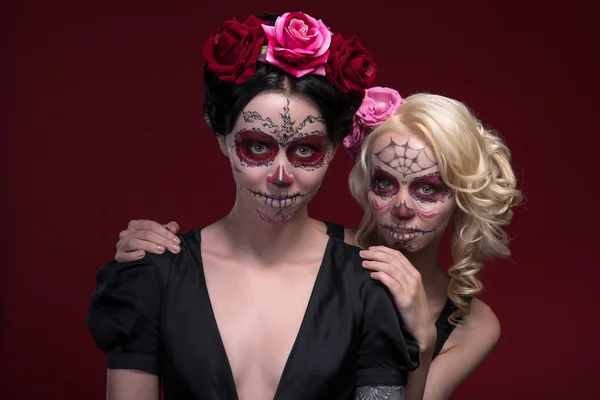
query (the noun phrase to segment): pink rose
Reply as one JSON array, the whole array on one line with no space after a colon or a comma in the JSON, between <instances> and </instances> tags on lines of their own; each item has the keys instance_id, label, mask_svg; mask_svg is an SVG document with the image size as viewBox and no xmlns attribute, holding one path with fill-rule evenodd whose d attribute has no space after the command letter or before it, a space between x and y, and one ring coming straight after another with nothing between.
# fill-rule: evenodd
<instances>
[{"instance_id":1,"label":"pink rose","mask_svg":"<svg viewBox=\"0 0 600 400\"><path fill-rule=\"evenodd\" d=\"M380 125L393 115L405 101L396 90L384 87L374 87L366 89L364 98L358 111L354 116L351 134L344 138L343 144L346 149L346 153L352 158L356 158L365 137L375 128Z\"/></svg>"},{"instance_id":2,"label":"pink rose","mask_svg":"<svg viewBox=\"0 0 600 400\"><path fill-rule=\"evenodd\" d=\"M361 147L362 141L364 140L365 132L365 128L358 124L355 117L352 127L351 133L343 139L343 145L346 149L345 153L353 159L356 159Z\"/></svg>"},{"instance_id":3,"label":"pink rose","mask_svg":"<svg viewBox=\"0 0 600 400\"><path fill-rule=\"evenodd\" d=\"M276 66L296 77L300 77L310 73L325 76L325 70L324 65L328 58L332 34L322 21L300 12L284 13L277 19L274 26L262 25L268 41L267 52L265 59L266 62Z\"/></svg>"},{"instance_id":4,"label":"pink rose","mask_svg":"<svg viewBox=\"0 0 600 400\"><path fill-rule=\"evenodd\" d=\"M381 124L394 114L405 101L396 90L385 87L373 87L366 89L364 98L358 111L355 116L362 126L373 128Z\"/></svg>"}]
</instances>

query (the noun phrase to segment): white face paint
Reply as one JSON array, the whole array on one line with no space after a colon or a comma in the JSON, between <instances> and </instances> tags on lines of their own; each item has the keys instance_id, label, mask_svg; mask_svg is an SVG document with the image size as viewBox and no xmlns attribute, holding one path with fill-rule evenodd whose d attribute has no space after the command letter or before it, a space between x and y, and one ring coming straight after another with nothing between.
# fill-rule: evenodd
<instances>
[{"instance_id":1,"label":"white face paint","mask_svg":"<svg viewBox=\"0 0 600 400\"><path fill-rule=\"evenodd\" d=\"M238 118L231 133L224 138L241 201L250 202L263 221L270 223L284 223L290 221L300 209L307 206L321 184L333 155L335 145L327 139L327 132L324 119L320 115L318 109L299 95L288 95L271 92L266 92L258 95L249 102Z\"/></svg>"},{"instance_id":2,"label":"white face paint","mask_svg":"<svg viewBox=\"0 0 600 400\"><path fill-rule=\"evenodd\" d=\"M452 192L441 179L436 159L429 145L419 136L403 129L399 131L382 134L375 140L371 156L371 182L368 195L368 199L377 225L388 246L406 252L417 252L425 248L437 237L442 234L454 211L456 203Z\"/></svg>"}]
</instances>

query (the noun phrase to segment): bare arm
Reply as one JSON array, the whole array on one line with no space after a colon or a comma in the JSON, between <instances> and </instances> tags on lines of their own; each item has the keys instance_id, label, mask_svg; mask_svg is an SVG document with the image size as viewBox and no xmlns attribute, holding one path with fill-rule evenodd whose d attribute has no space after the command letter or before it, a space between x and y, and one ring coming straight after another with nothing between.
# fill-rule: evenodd
<instances>
[{"instance_id":1,"label":"bare arm","mask_svg":"<svg viewBox=\"0 0 600 400\"><path fill-rule=\"evenodd\" d=\"M158 376L141 371L136 370L110 369L107 372L107 383L106 400L159 400L159 381Z\"/></svg>"},{"instance_id":2,"label":"bare arm","mask_svg":"<svg viewBox=\"0 0 600 400\"><path fill-rule=\"evenodd\" d=\"M472 305L472 313L464 321L464 326L455 328L450 338L453 344L451 348L442 352L432 361L427 378L423 400L447 400L456 389L481 363L495 346L500 336L500 327L498 319L490 308L478 299L474 299Z\"/></svg>"},{"instance_id":3,"label":"bare arm","mask_svg":"<svg viewBox=\"0 0 600 400\"><path fill-rule=\"evenodd\" d=\"M371 386L360 386L356 388L355 395L355 400L404 400L404 388L401 386L377 385Z\"/></svg>"},{"instance_id":4,"label":"bare arm","mask_svg":"<svg viewBox=\"0 0 600 400\"><path fill-rule=\"evenodd\" d=\"M419 367L408 375L408 382L405 388L405 400L420 400L424 399L425 391L433 355L433 348L422 348L421 346Z\"/></svg>"}]
</instances>

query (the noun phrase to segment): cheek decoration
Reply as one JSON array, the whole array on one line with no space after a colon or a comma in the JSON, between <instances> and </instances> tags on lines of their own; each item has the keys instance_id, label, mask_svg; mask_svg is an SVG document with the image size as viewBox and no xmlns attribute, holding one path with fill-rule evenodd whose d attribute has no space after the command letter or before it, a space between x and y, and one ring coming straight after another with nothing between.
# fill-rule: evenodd
<instances>
[{"instance_id":1,"label":"cheek decoration","mask_svg":"<svg viewBox=\"0 0 600 400\"><path fill-rule=\"evenodd\" d=\"M431 219L439 215L441 213L437 213L432 210L433 211L426 211L421 205L416 202L413 201L412 203L416 210L419 215L420 216L425 219Z\"/></svg>"},{"instance_id":2,"label":"cheek decoration","mask_svg":"<svg viewBox=\"0 0 600 400\"><path fill-rule=\"evenodd\" d=\"M242 165L246 167L256 167L267 166L271 164L277 155L278 151L278 146L275 140L270 136L261 132L253 130L245 130L235 134L235 151Z\"/></svg>"},{"instance_id":3,"label":"cheek decoration","mask_svg":"<svg viewBox=\"0 0 600 400\"><path fill-rule=\"evenodd\" d=\"M385 204L380 205L375 199L371 199L371 206L374 210L379 212L380 211L386 212L390 210L390 206L392 201L391 199L384 203Z\"/></svg>"},{"instance_id":4,"label":"cheek decoration","mask_svg":"<svg viewBox=\"0 0 600 400\"><path fill-rule=\"evenodd\" d=\"M409 185L409 193L413 199L419 202L429 203L444 202L447 198L452 197L452 192L446 185L441 178L440 172L436 172L417 178Z\"/></svg>"},{"instance_id":5,"label":"cheek decoration","mask_svg":"<svg viewBox=\"0 0 600 400\"><path fill-rule=\"evenodd\" d=\"M387 172L376 166L371 179L371 185L370 190L376 195L380 197L385 199L393 196L397 194L399 190L399 187L397 179Z\"/></svg>"},{"instance_id":6,"label":"cheek decoration","mask_svg":"<svg viewBox=\"0 0 600 400\"><path fill-rule=\"evenodd\" d=\"M228 145L228 154L231 158L230 159L230 164L232 168L233 171L243 175L245 175L245 173L234 163L233 156L234 152L236 152L236 146L234 145Z\"/></svg>"},{"instance_id":7,"label":"cheek decoration","mask_svg":"<svg viewBox=\"0 0 600 400\"><path fill-rule=\"evenodd\" d=\"M303 137L292 142L287 146L286 153L288 159L295 168L300 168L308 170L313 170L322 167L325 163L328 146L327 140L324 135L312 134Z\"/></svg>"}]
</instances>

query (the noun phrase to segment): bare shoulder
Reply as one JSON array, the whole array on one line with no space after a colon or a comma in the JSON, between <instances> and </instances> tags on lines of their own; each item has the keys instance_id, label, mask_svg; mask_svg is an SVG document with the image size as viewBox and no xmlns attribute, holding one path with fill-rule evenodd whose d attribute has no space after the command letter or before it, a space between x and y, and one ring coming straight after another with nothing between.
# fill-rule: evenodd
<instances>
[{"instance_id":1,"label":"bare shoulder","mask_svg":"<svg viewBox=\"0 0 600 400\"><path fill-rule=\"evenodd\" d=\"M355 246L357 246L355 239L357 231L353 229L347 228L345 228L344 231L344 241L348 244Z\"/></svg>"},{"instance_id":2,"label":"bare shoulder","mask_svg":"<svg viewBox=\"0 0 600 400\"><path fill-rule=\"evenodd\" d=\"M485 303L478 298L474 298L471 303L471 314L465 317L462 324L456 327L448 339L448 351L454 351L460 349L484 358L495 346L499 339L501 334L501 329L499 320L491 308Z\"/></svg>"}]
</instances>

